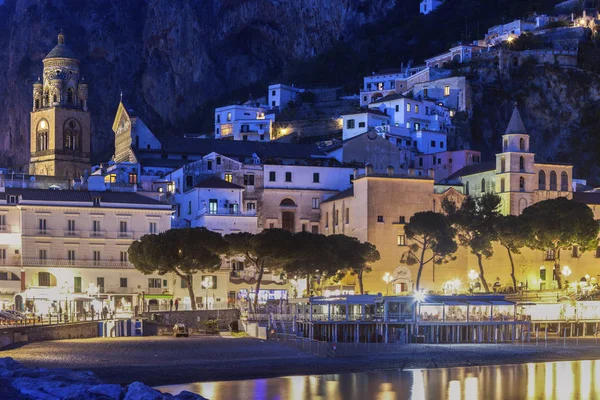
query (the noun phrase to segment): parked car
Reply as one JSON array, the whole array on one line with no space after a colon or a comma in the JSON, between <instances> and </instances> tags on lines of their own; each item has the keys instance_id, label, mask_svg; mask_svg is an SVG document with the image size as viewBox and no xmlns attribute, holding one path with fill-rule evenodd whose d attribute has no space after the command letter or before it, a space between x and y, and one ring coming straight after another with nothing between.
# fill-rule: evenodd
<instances>
[{"instance_id":1,"label":"parked car","mask_svg":"<svg viewBox=\"0 0 600 400\"><path fill-rule=\"evenodd\" d=\"M183 323L182 322L178 322L174 325L173 330L173 335L176 337L185 336L183 337L188 337L189 335L189 330L187 326Z\"/></svg>"}]
</instances>

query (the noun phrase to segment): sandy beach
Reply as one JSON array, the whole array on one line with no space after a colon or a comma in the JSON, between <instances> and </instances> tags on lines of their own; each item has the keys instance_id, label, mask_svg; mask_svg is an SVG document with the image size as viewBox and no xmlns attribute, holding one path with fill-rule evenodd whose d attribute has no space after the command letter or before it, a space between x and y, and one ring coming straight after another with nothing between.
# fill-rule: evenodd
<instances>
[{"instance_id":1,"label":"sandy beach","mask_svg":"<svg viewBox=\"0 0 600 400\"><path fill-rule=\"evenodd\" d=\"M159 337L125 338L105 338L55 341L25 344L21 347L0 351L0 357L11 357L29 367L62 368L92 371L107 383L127 384L138 380L152 386L198 382L261 378L292 375L310 375L377 370L468 366L590 359L600 359L600 346L592 339L568 340L565 348L562 341L549 340L547 349L542 341L536 346L534 341L524 346L512 344L482 345L434 345L414 344L398 346L391 351L364 355L340 354L333 359L311 355L283 343L248 338L194 337L187 338Z\"/></svg>"}]
</instances>

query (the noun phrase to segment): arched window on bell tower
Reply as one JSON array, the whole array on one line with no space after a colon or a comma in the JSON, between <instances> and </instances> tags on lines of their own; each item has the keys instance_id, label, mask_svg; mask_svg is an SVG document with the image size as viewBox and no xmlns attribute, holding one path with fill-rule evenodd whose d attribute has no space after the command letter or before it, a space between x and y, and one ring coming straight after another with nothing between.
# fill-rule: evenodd
<instances>
[{"instance_id":1,"label":"arched window on bell tower","mask_svg":"<svg viewBox=\"0 0 600 400\"><path fill-rule=\"evenodd\" d=\"M522 155L519 160L519 168L520 172L524 172L525 170L525 159Z\"/></svg>"},{"instance_id":2,"label":"arched window on bell tower","mask_svg":"<svg viewBox=\"0 0 600 400\"><path fill-rule=\"evenodd\" d=\"M77 150L79 147L81 133L81 129L78 122L72 119L66 121L64 127L64 149L71 150Z\"/></svg>"},{"instance_id":3,"label":"arched window on bell tower","mask_svg":"<svg viewBox=\"0 0 600 400\"><path fill-rule=\"evenodd\" d=\"M44 105L45 107L49 106L49 101L50 103L49 98L50 98L49 96L49 92L47 89L44 94Z\"/></svg>"},{"instance_id":4,"label":"arched window on bell tower","mask_svg":"<svg viewBox=\"0 0 600 400\"><path fill-rule=\"evenodd\" d=\"M521 151L525 151L525 140L524 138L520 138L519 144L519 148Z\"/></svg>"},{"instance_id":5,"label":"arched window on bell tower","mask_svg":"<svg viewBox=\"0 0 600 400\"><path fill-rule=\"evenodd\" d=\"M70 105L74 105L74 93L72 88L69 88L67 92L67 104Z\"/></svg>"},{"instance_id":6,"label":"arched window on bell tower","mask_svg":"<svg viewBox=\"0 0 600 400\"><path fill-rule=\"evenodd\" d=\"M43 118L38 124L36 130L36 151L44 151L49 149L48 126L48 122Z\"/></svg>"}]
</instances>

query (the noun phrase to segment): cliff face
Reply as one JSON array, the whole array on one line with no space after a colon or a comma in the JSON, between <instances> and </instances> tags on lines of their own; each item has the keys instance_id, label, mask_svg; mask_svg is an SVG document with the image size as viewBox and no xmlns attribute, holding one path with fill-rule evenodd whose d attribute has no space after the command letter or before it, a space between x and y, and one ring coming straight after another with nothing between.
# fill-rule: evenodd
<instances>
[{"instance_id":1,"label":"cliff face","mask_svg":"<svg viewBox=\"0 0 600 400\"><path fill-rule=\"evenodd\" d=\"M290 63L325 52L339 40L347 40L365 23L375 21L394 7L395 0L87 0L7 0L0 8L0 91L0 164L25 163L28 159L29 130L32 84L42 71L42 59L56 43L56 35L61 28L67 34L67 42L81 60L83 75L90 86L89 106L92 113L92 153L95 161L106 159L112 152L112 137L111 125L121 92L159 134L177 130L207 103L234 90L276 77Z\"/></svg>"},{"instance_id":2,"label":"cliff face","mask_svg":"<svg viewBox=\"0 0 600 400\"><path fill-rule=\"evenodd\" d=\"M597 155L600 150L600 81L598 74L576 68L563 68L553 65L538 65L530 61L517 68L500 75L497 69L475 68L467 73L472 88L473 102L473 117L456 139L458 147L469 147L483 151L484 159L492 160L497 152L501 151L501 137L505 131L515 103L518 105L526 128L531 138L531 151L536 153L536 161L567 163L574 165L574 174L576 178L587 179L596 184L600 171L600 160Z\"/></svg>"}]
</instances>

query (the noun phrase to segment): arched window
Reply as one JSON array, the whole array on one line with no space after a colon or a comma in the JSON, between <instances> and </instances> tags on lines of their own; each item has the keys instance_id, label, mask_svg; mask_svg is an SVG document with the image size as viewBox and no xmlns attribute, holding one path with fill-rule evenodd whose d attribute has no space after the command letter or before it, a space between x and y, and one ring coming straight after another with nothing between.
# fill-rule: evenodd
<instances>
[{"instance_id":1,"label":"arched window","mask_svg":"<svg viewBox=\"0 0 600 400\"><path fill-rule=\"evenodd\" d=\"M64 149L73 150L77 150L79 146L80 140L81 130L79 125L77 121L70 119L65 122L64 129Z\"/></svg>"},{"instance_id":2,"label":"arched window","mask_svg":"<svg viewBox=\"0 0 600 400\"><path fill-rule=\"evenodd\" d=\"M503 151L507 151L508 145L508 140L506 139L504 139L503 144Z\"/></svg>"},{"instance_id":3,"label":"arched window","mask_svg":"<svg viewBox=\"0 0 600 400\"><path fill-rule=\"evenodd\" d=\"M280 206L289 207L295 207L296 205L296 204L292 199L286 198L280 202Z\"/></svg>"},{"instance_id":4,"label":"arched window","mask_svg":"<svg viewBox=\"0 0 600 400\"><path fill-rule=\"evenodd\" d=\"M40 107L40 103L39 99L36 99L35 102L35 109L39 109Z\"/></svg>"},{"instance_id":5,"label":"arched window","mask_svg":"<svg viewBox=\"0 0 600 400\"><path fill-rule=\"evenodd\" d=\"M57 96L55 93L53 96L53 103L57 103L58 101Z\"/></svg>"},{"instance_id":6,"label":"arched window","mask_svg":"<svg viewBox=\"0 0 600 400\"><path fill-rule=\"evenodd\" d=\"M555 171L551 171L550 174L550 188L548 189L555 191L557 190L557 175Z\"/></svg>"},{"instance_id":7,"label":"arched window","mask_svg":"<svg viewBox=\"0 0 600 400\"><path fill-rule=\"evenodd\" d=\"M501 173L504 173L505 171L505 157L501 157L501 163L500 170L501 168Z\"/></svg>"},{"instance_id":8,"label":"arched window","mask_svg":"<svg viewBox=\"0 0 600 400\"><path fill-rule=\"evenodd\" d=\"M525 191L525 181L523 177L520 177L519 180L519 188L521 192Z\"/></svg>"},{"instance_id":9,"label":"arched window","mask_svg":"<svg viewBox=\"0 0 600 400\"><path fill-rule=\"evenodd\" d=\"M67 92L67 103L70 105L74 104L74 96L73 89L71 88L69 88Z\"/></svg>"},{"instance_id":10,"label":"arched window","mask_svg":"<svg viewBox=\"0 0 600 400\"><path fill-rule=\"evenodd\" d=\"M523 156L521 156L519 160L519 166L520 172L524 172L525 170L525 160Z\"/></svg>"},{"instance_id":11,"label":"arched window","mask_svg":"<svg viewBox=\"0 0 600 400\"><path fill-rule=\"evenodd\" d=\"M539 172L538 185L538 189L541 190L546 190L546 175L544 171L543 170Z\"/></svg>"},{"instance_id":12,"label":"arched window","mask_svg":"<svg viewBox=\"0 0 600 400\"><path fill-rule=\"evenodd\" d=\"M525 140L524 138L520 138L519 147L519 148L521 151L525 151Z\"/></svg>"},{"instance_id":13,"label":"arched window","mask_svg":"<svg viewBox=\"0 0 600 400\"><path fill-rule=\"evenodd\" d=\"M467 180L465 187L465 194L468 195L469 195L469 183Z\"/></svg>"},{"instance_id":14,"label":"arched window","mask_svg":"<svg viewBox=\"0 0 600 400\"><path fill-rule=\"evenodd\" d=\"M561 191L568 191L568 175L564 170L561 174Z\"/></svg>"},{"instance_id":15,"label":"arched window","mask_svg":"<svg viewBox=\"0 0 600 400\"><path fill-rule=\"evenodd\" d=\"M500 192L504 192L505 190L505 178L501 178L500 185L501 183L500 188Z\"/></svg>"},{"instance_id":16,"label":"arched window","mask_svg":"<svg viewBox=\"0 0 600 400\"><path fill-rule=\"evenodd\" d=\"M44 96L44 104L45 106L49 106L49 92L47 91L45 91Z\"/></svg>"},{"instance_id":17,"label":"arched window","mask_svg":"<svg viewBox=\"0 0 600 400\"><path fill-rule=\"evenodd\" d=\"M486 189L485 185L486 183L484 178L482 178L481 183L481 193L485 193Z\"/></svg>"},{"instance_id":18,"label":"arched window","mask_svg":"<svg viewBox=\"0 0 600 400\"><path fill-rule=\"evenodd\" d=\"M36 132L37 150L40 151L48 150L49 146L48 145L48 122L43 118L38 124Z\"/></svg>"}]
</instances>

